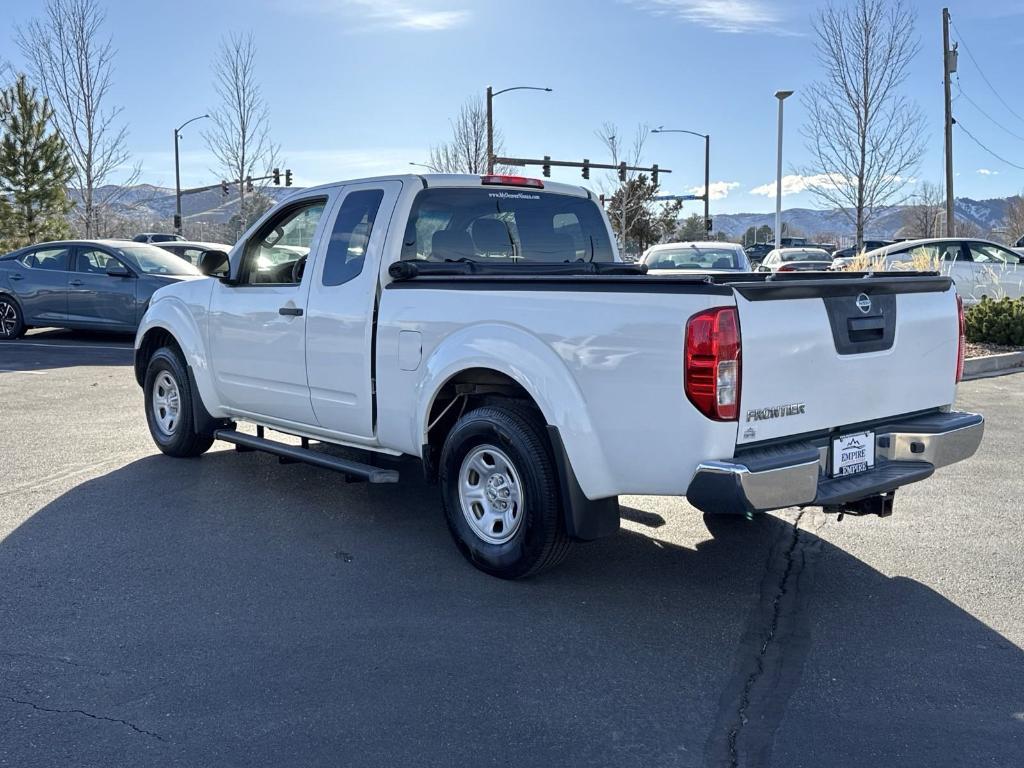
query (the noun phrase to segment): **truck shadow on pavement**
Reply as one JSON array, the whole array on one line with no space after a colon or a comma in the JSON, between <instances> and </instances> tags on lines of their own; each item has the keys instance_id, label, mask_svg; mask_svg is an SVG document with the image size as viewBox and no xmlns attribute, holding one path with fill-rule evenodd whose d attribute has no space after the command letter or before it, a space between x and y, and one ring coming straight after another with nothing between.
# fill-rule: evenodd
<instances>
[{"instance_id":1,"label":"truck shadow on pavement","mask_svg":"<svg viewBox=\"0 0 1024 768\"><path fill-rule=\"evenodd\" d=\"M857 766L1012 765L1024 752L1024 654L997 633L929 588L907 578L889 578L813 533L820 517L793 524L771 515L684 548L634 531L578 548L558 571L512 584L481 575L464 562L448 538L434 490L417 479L418 464L403 463L404 483L394 486L347 485L335 475L304 466L282 467L269 456L216 451L192 462L150 456L73 488L35 513L0 544L0 763L20 766L73 764L180 765L439 765L592 766L716 765ZM665 516L633 507L624 516L657 527ZM815 589L826 572L830 590ZM696 514L680 501L679 514Z\"/></svg>"}]
</instances>

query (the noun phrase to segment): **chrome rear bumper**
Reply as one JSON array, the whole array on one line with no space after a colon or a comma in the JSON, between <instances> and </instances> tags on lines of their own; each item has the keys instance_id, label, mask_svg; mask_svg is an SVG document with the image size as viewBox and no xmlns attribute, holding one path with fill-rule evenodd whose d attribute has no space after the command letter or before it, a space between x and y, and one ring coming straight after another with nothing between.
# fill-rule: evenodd
<instances>
[{"instance_id":1,"label":"chrome rear bumper","mask_svg":"<svg viewBox=\"0 0 1024 768\"><path fill-rule=\"evenodd\" d=\"M743 513L797 506L836 506L892 491L899 487L928 477L938 468L964 460L976 452L984 432L984 418L979 414L953 412L928 414L874 426L876 444L875 467L867 472L842 478L831 478L827 475L829 443L827 438L744 452L729 460L704 462L698 466L687 490L687 500L701 511L716 514Z\"/></svg>"}]
</instances>

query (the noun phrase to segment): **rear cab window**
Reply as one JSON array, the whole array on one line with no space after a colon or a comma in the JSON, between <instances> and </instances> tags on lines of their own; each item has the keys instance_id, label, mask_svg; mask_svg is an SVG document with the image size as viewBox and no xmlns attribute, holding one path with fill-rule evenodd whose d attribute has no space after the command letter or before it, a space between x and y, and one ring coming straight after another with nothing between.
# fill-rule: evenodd
<instances>
[{"instance_id":1,"label":"rear cab window","mask_svg":"<svg viewBox=\"0 0 1024 768\"><path fill-rule=\"evenodd\" d=\"M590 199L529 188L495 186L475 188L434 187L420 191L414 201L403 242L402 259L440 262L465 260L516 264L557 263L580 261L614 262L614 252L604 220L596 204Z\"/></svg>"}]
</instances>

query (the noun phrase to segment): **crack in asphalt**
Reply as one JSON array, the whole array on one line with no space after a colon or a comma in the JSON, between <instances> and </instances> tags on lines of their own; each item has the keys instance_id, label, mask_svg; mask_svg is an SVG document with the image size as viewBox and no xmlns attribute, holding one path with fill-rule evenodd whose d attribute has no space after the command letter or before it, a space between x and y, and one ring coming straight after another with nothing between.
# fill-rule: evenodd
<instances>
[{"instance_id":1,"label":"crack in asphalt","mask_svg":"<svg viewBox=\"0 0 1024 768\"><path fill-rule=\"evenodd\" d=\"M800 524L806 511L800 510L794 522L791 541L783 554L785 566L773 599L771 617L768 628L756 660L756 666L746 679L736 714L736 718L728 733L728 744L730 763L730 768L739 768L738 739L743 728L749 720L747 716L750 706L751 694L755 685L764 673L764 664L765 656L777 633L781 614L781 602L787 594L789 581L793 571L795 559L794 554L798 546L800 535Z\"/></svg>"},{"instance_id":2,"label":"crack in asphalt","mask_svg":"<svg viewBox=\"0 0 1024 768\"><path fill-rule=\"evenodd\" d=\"M13 703L30 706L34 710L48 713L67 714L78 714L92 719L116 723L124 725L139 733L156 739L162 742L167 741L164 737L154 732L139 727L131 722L126 720L93 714L80 709L63 709L49 708L38 705L33 702L16 698L5 694L2 697Z\"/></svg>"}]
</instances>

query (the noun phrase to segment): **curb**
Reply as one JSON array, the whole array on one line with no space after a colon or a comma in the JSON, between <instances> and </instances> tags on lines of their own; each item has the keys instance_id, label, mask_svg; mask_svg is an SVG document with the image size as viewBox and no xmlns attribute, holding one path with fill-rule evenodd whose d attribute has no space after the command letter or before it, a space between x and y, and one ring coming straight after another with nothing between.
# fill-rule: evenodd
<instances>
[{"instance_id":1,"label":"curb","mask_svg":"<svg viewBox=\"0 0 1024 768\"><path fill-rule=\"evenodd\" d=\"M967 359L964 363L963 381L1020 372L1024 372L1024 352L1012 352Z\"/></svg>"}]
</instances>

